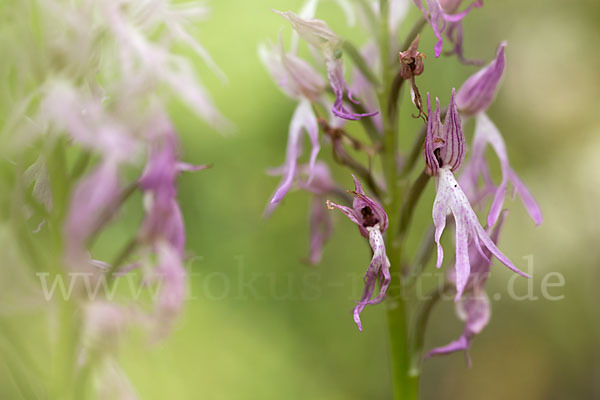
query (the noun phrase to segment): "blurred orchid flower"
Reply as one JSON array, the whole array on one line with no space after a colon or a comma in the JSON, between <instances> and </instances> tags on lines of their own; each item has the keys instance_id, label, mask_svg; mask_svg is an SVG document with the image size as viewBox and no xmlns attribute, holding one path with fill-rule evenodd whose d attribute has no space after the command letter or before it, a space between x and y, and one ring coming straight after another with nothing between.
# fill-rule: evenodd
<instances>
[{"instance_id":1,"label":"blurred orchid flower","mask_svg":"<svg viewBox=\"0 0 600 400\"><path fill-rule=\"evenodd\" d=\"M195 166L178 162L177 154L177 138L174 131L168 126L163 136L156 138L152 146L146 166L138 183L145 196L145 203L146 215L139 234L142 242L151 244L163 239L176 249L182 255L185 244L185 230L182 215L176 197L176 180L181 171L195 171L206 169L206 165Z\"/></svg>"},{"instance_id":2,"label":"blurred orchid flower","mask_svg":"<svg viewBox=\"0 0 600 400\"><path fill-rule=\"evenodd\" d=\"M169 331L173 323L179 315L183 307L186 294L186 280L187 274L183 264L183 254L175 247L166 242L162 242L157 245L156 251L158 256L157 267L155 271L155 276L161 281L159 296L155 303L154 320L155 321L159 338L165 336Z\"/></svg>"},{"instance_id":3,"label":"blurred orchid flower","mask_svg":"<svg viewBox=\"0 0 600 400\"><path fill-rule=\"evenodd\" d=\"M74 268L83 262L87 264L87 241L97 230L106 219L112 217L116 211L121 193L121 182L118 163L111 159L107 159L97 166L95 170L78 183L73 192L64 228L65 232L66 254L67 263Z\"/></svg>"},{"instance_id":4,"label":"blurred orchid flower","mask_svg":"<svg viewBox=\"0 0 600 400\"><path fill-rule=\"evenodd\" d=\"M303 98L299 103L290 122L288 141L286 152L285 173L268 206L265 212L266 216L270 215L292 186L293 180L296 173L297 162L302 150L301 135L303 131L307 132L311 140L312 148L309 164L309 181L314 173L314 167L320 147L318 135L318 123L310 102Z\"/></svg>"},{"instance_id":5,"label":"blurred orchid flower","mask_svg":"<svg viewBox=\"0 0 600 400\"><path fill-rule=\"evenodd\" d=\"M297 162L302 150L301 134L304 130L308 133L312 147L309 164L309 180L312 179L313 171L320 148L317 119L312 108L311 102L322 102L325 88L325 82L321 75L307 62L294 54L285 52L282 41L280 36L278 46L271 46L270 50L265 44L259 47L260 58L280 87L288 96L299 101L289 126L288 141L286 152L285 173L268 206L265 215L269 215L281 201L290 189L297 171Z\"/></svg>"},{"instance_id":6,"label":"blurred orchid flower","mask_svg":"<svg viewBox=\"0 0 600 400\"><path fill-rule=\"evenodd\" d=\"M329 81L335 96L335 100L332 109L333 114L341 118L351 120L358 120L364 117L369 117L377 114L377 111L366 113L355 113L344 107L344 94L347 93L348 100L354 103L358 102L353 98L343 73L343 64L341 47L343 42L330 28L324 21L317 19L305 19L290 11L286 12L274 11L290 22L293 28L307 43L321 51L324 57Z\"/></svg>"},{"instance_id":7,"label":"blurred orchid flower","mask_svg":"<svg viewBox=\"0 0 600 400\"><path fill-rule=\"evenodd\" d=\"M322 256L324 244L328 241L333 232L333 224L330 213L328 213L325 201L326 195L339 194L341 190L332 178L327 164L319 162L315 165L313 179L309 181L308 178L302 180L302 175L308 176L308 167L300 168L301 174L297 182L298 187L313 194L313 196L310 213L310 231L309 254L305 261L314 265L320 263Z\"/></svg>"},{"instance_id":8,"label":"blurred orchid flower","mask_svg":"<svg viewBox=\"0 0 600 400\"><path fill-rule=\"evenodd\" d=\"M207 165L193 165L180 162L178 158L177 147L177 137L169 121L164 118L156 122L156 129L160 134L156 136L152 143L146 166L138 183L145 195L144 202L146 214L138 235L138 240L151 248L158 255L156 274L162 285L160 296L156 303L156 318L160 332L164 334L165 330L180 312L185 298L185 284L186 274L183 266L185 242L186 238L183 217L177 200L176 179L182 171L196 171L207 169Z\"/></svg>"},{"instance_id":9,"label":"blurred orchid flower","mask_svg":"<svg viewBox=\"0 0 600 400\"><path fill-rule=\"evenodd\" d=\"M333 224L330 213L326 212L327 209L325 201L326 196L333 195L343 198L347 198L347 193L340 188L332 178L331 173L327 164L318 161L312 169L312 171L309 164L300 165L297 170L293 179L294 186L299 189L306 191L312 194L312 200L309 219L310 227L309 233L310 237L309 242L309 254L304 260L309 264L314 265L320 263L322 256L324 246L331 236L333 232ZM267 171L273 175L287 175L286 166ZM267 208L267 214L271 213L273 205ZM310 172L313 171L313 178L309 180Z\"/></svg>"}]
</instances>

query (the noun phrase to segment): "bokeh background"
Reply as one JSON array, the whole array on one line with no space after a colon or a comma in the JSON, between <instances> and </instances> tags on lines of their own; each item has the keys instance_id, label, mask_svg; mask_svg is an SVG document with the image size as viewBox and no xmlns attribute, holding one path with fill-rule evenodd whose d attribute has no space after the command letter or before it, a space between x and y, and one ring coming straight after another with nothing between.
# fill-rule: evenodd
<instances>
[{"instance_id":1,"label":"bokeh background","mask_svg":"<svg viewBox=\"0 0 600 400\"><path fill-rule=\"evenodd\" d=\"M142 399L271 399L387 399L391 396L387 354L388 341L384 306L368 307L363 314L364 332L357 331L350 312L361 290L361 278L369 260L369 250L350 222L336 215L336 231L319 266L311 267L301 261L307 252L309 194L291 192L269 220L262 219L263 210L279 179L264 174L266 169L283 163L289 121L295 104L280 92L256 56L258 43L275 39L283 26L286 39L290 28L269 9L299 10L301 0L212 0L213 16L197 28L199 37L228 77L227 85L216 80L198 61L198 69L220 109L236 124L237 132L225 137L205 125L180 104L172 104L171 113L182 137L184 160L197 163L213 162L211 171L181 176L179 196L187 225L191 295L171 337L153 346L133 331L122 344L118 359ZM600 236L600 123L598 117L600 102L600 2L594 0L564 1L489 0L465 19L465 47L467 56L490 60L499 41L507 39L507 68L503 85L489 114L505 136L512 163L539 202L544 215L544 225L535 228L519 201L509 202L510 213L500 246L524 270L532 256L533 280L515 280L514 291L522 296L530 291L538 300L511 300L508 289L511 272L496 266L488 285L493 309L492 321L474 343L472 350L473 368L467 368L461 354L424 361L421 383L422 399L600 399L600 253L598 248ZM428 91L447 102L451 87L457 87L477 68L461 66L454 58L434 59L432 30L426 28L421 46L428 55L425 73L419 80L422 93ZM445 301L433 313L425 348L446 344L463 331L450 301ZM11 311L4 318L27 343L36 341L36 324L45 317L36 311ZM365 33L349 28L334 2L324 1L317 14L336 30L360 43L366 41ZM412 247L429 224L434 188L430 185L417 212ZM0 359L0 398L17 398L8 363ZM565 297L554 302L543 297L541 287L544 276L552 272L563 274L565 285L548 289L551 295ZM410 143L419 125L405 108L400 126L403 145ZM121 226L99 244L98 253L110 253L126 235L127 228ZM343 169L333 169L341 185L351 188L351 178ZM135 225L141 212L132 206L128 224ZM418 15L413 6L402 35ZM320 158L331 160L326 145Z\"/></svg>"}]
</instances>

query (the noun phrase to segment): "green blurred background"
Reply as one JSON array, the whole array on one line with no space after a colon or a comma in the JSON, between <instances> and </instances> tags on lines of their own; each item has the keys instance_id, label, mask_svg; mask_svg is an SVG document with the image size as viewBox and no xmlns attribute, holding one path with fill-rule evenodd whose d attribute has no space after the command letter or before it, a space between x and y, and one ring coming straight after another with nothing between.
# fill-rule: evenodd
<instances>
[{"instance_id":1,"label":"green blurred background","mask_svg":"<svg viewBox=\"0 0 600 400\"><path fill-rule=\"evenodd\" d=\"M391 394L384 306L368 307L363 314L364 332L358 332L350 314L369 258L369 250L353 225L336 214L336 231L319 266L311 267L300 262L307 252L309 194L292 192L269 220L262 219L263 210L279 179L265 175L265 169L283 163L288 123L295 104L280 92L257 58L257 44L267 39L275 40L282 26L289 37L289 26L269 9L299 10L301 0L212 0L212 17L198 27L199 37L228 77L228 84L223 85L198 63L198 68L220 109L236 124L237 133L228 137L217 134L177 103L170 110L182 137L184 160L196 163L214 162L211 171L181 176L179 196L187 225L189 253L196 256L189 264L191 296L174 331L167 340L153 346L133 333L122 343L119 360L142 399L187 398L226 399L388 399ZM487 292L502 299L492 301L492 320L472 347L473 368L466 368L462 354L426 360L421 381L422 399L600 399L600 298L596 286L600 281L600 220L596 209L600 204L600 75L600 1L557 1L489 0L465 20L465 55L490 60L499 41L507 39L507 68L503 85L489 114L505 136L512 163L539 202L545 217L542 227L534 227L519 201L509 202L510 213L500 247L520 267L527 268L526 256L533 256L533 280L516 280L515 293L525 294L530 283L538 300L511 300L506 287L512 274L503 268L494 268ZM434 60L432 32L426 27L421 46L429 56L419 87L447 101L452 87L458 87L477 68L460 66L455 58ZM425 348L446 344L463 331L449 300L433 312ZM367 39L347 27L335 3L324 1L317 14L337 31L361 43ZM434 188L430 185L418 210L412 246L429 224ZM564 275L565 287L550 288L550 294L565 298L552 302L541 295L542 278L551 271ZM10 364L0 361L0 398L17 398L7 369ZM419 125L403 110L402 143L410 143ZM128 230L119 226L111 240L101 243L99 253L118 246ZM34 312L10 316L15 324L40 320L43 315ZM338 167L333 171L341 185L351 188L351 177ZM36 341L35 328L24 330L24 340ZM326 144L320 158L331 159ZM413 6L408 20L418 16ZM139 213L129 218L133 227Z\"/></svg>"}]
</instances>

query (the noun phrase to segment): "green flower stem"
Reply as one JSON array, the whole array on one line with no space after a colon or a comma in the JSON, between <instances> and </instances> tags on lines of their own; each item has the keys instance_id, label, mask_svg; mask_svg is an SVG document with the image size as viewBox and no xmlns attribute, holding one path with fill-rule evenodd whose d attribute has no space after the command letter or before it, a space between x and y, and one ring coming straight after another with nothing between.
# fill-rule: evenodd
<instances>
[{"instance_id":1,"label":"green flower stem","mask_svg":"<svg viewBox=\"0 0 600 400\"><path fill-rule=\"evenodd\" d=\"M50 373L51 398L62 399L76 399L73 391L74 385L78 352L81 343L80 339L82 326L81 315L78 302L74 299L68 298L64 299L59 296L52 305L56 307L58 318L58 325L56 331L56 340L53 347L52 362ZM49 178L53 183L52 198L53 207L50 216L49 224L53 226L55 233L51 242L50 258L46 264L53 279L55 274L60 275L56 278L66 278L62 275L67 272L64 266L62 256L64 248L62 229L67 212L71 187L71 182L67 168L66 151L68 144L66 138L61 138L56 141L47 158ZM75 290L72 295L76 298L77 294Z\"/></svg>"},{"instance_id":2,"label":"green flower stem","mask_svg":"<svg viewBox=\"0 0 600 400\"><path fill-rule=\"evenodd\" d=\"M52 360L51 378L52 398L56 399L75 400L75 396L74 392L75 382L76 365L80 340L81 321L76 317L77 313L77 306L73 300L69 299L60 299L57 303L59 316L58 335L58 340L54 349Z\"/></svg>"},{"instance_id":3,"label":"green flower stem","mask_svg":"<svg viewBox=\"0 0 600 400\"><path fill-rule=\"evenodd\" d=\"M397 121L395 113L390 114L390 93L392 86L392 74L390 62L390 45L388 16L389 12L389 5L387 0L380 0L380 9L381 13L379 39L382 73L382 87L379 93L379 101L383 124L383 145L382 160L384 176L387 184L388 192L386 197L382 199L389 218L388 233L386 237L386 246L391 265L391 281L386 298L390 347L391 371L393 390L395 400L418 400L418 377L409 377L410 359L407 325L408 315L403 291L401 262L402 258L402 244L392 232L397 232L400 210L406 185L404 180L399 181L397 173Z\"/></svg>"},{"instance_id":4,"label":"green flower stem","mask_svg":"<svg viewBox=\"0 0 600 400\"><path fill-rule=\"evenodd\" d=\"M397 118L397 111L400 91L405 81L399 73L397 73L392 82L390 94L389 93L388 113L391 120L395 121Z\"/></svg>"},{"instance_id":5,"label":"green flower stem","mask_svg":"<svg viewBox=\"0 0 600 400\"><path fill-rule=\"evenodd\" d=\"M418 157L423 142L424 134L419 137L400 175L397 166L398 129L397 122L399 93L405 81L395 72L396 68L390 64L391 54L389 31L389 4L387 0L380 0L380 24L379 41L382 71L382 87L379 93L379 101L383 124L383 141L382 164L388 192L383 201L389 220L388 233L386 239L386 246L391 266L390 271L391 281L387 294L387 310L392 370L394 400L418 400L419 375L417 369L411 369L411 348L408 328L409 314L404 289L402 261L404 234L409 225L412 212L428 180L428 176L422 174L411 186L411 190L407 192L408 184L408 176ZM421 17L410 31L404 43L410 44L425 25L425 20Z\"/></svg>"}]
</instances>

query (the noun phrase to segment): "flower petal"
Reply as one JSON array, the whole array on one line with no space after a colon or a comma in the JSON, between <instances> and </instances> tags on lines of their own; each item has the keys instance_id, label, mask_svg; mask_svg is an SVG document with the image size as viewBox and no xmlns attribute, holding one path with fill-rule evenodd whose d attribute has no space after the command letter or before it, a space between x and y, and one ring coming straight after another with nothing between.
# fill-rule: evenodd
<instances>
[{"instance_id":1,"label":"flower petal","mask_svg":"<svg viewBox=\"0 0 600 400\"><path fill-rule=\"evenodd\" d=\"M542 222L542 216L539 207L523 183L510 166L506 147L501 134L498 129L484 112L477 115L475 133L473 141L473 148L478 150L473 156L481 159L480 163L486 163L483 160L485 147L488 143L492 146L499 160L502 173L502 180L495 193L493 201L491 205L488 217L488 225L491 226L495 224L498 218L503 205L507 189L508 182L512 183L516 191L520 196L523 203L534 222L538 225Z\"/></svg>"},{"instance_id":2,"label":"flower petal","mask_svg":"<svg viewBox=\"0 0 600 400\"><path fill-rule=\"evenodd\" d=\"M464 159L465 155L464 146L465 148L465 138L463 133L461 120L455 100L455 89L452 89L450 102L443 127L445 144L440 148L440 156L444 164L450 166L452 171L455 171L459 169Z\"/></svg>"},{"instance_id":3,"label":"flower petal","mask_svg":"<svg viewBox=\"0 0 600 400\"><path fill-rule=\"evenodd\" d=\"M309 254L307 261L311 264L317 264L321 261L324 245L331 236L333 229L330 213L328 213L325 205L320 197L315 197L312 202L310 217L310 237Z\"/></svg>"},{"instance_id":4,"label":"flower petal","mask_svg":"<svg viewBox=\"0 0 600 400\"><path fill-rule=\"evenodd\" d=\"M462 114L469 116L477 114L486 110L490 105L496 94L499 83L503 75L506 62L504 50L506 46L506 42L501 42L497 51L496 58L485 67L467 79L458 91L456 99L457 105Z\"/></svg>"},{"instance_id":5,"label":"flower petal","mask_svg":"<svg viewBox=\"0 0 600 400\"><path fill-rule=\"evenodd\" d=\"M532 218L536 225L540 225L543 221L543 217L540 209L537 203L525 185L520 179L514 171L511 168L508 172L508 178L512 183L516 193L520 196L523 203L525 207L531 218Z\"/></svg>"},{"instance_id":6,"label":"flower petal","mask_svg":"<svg viewBox=\"0 0 600 400\"><path fill-rule=\"evenodd\" d=\"M284 12L273 10L276 13L280 15L289 21L295 31L308 43L318 48L328 47L335 48L341 44L341 40L324 21L317 19L305 19L297 15L293 11Z\"/></svg>"},{"instance_id":7,"label":"flower petal","mask_svg":"<svg viewBox=\"0 0 600 400\"><path fill-rule=\"evenodd\" d=\"M326 81L309 63L292 53L286 53L284 49L282 39L280 34L278 46L270 45L270 49L266 44L261 44L258 50L261 60L265 66L284 93L293 98L299 99L302 95L312 101L317 101L324 92Z\"/></svg>"},{"instance_id":8,"label":"flower petal","mask_svg":"<svg viewBox=\"0 0 600 400\"><path fill-rule=\"evenodd\" d=\"M485 294L478 295L468 294L465 298L458 302L456 307L457 313L465 322L465 327L462 335L456 340L446 345L432 349L426 356L426 358L433 356L444 355L459 351L468 351L471 345L473 338L482 331L484 327L488 324L491 315L489 300ZM469 367L471 363L469 355L465 354L467 364Z\"/></svg>"},{"instance_id":9,"label":"flower petal","mask_svg":"<svg viewBox=\"0 0 600 400\"><path fill-rule=\"evenodd\" d=\"M117 163L110 161L104 161L91 173L78 183L71 198L69 213L66 220L65 227L67 254L69 261L75 265L80 262L87 252L85 248L85 243L98 227L100 223L107 215L112 216L117 210L117 203L120 192L120 179Z\"/></svg>"},{"instance_id":10,"label":"flower petal","mask_svg":"<svg viewBox=\"0 0 600 400\"><path fill-rule=\"evenodd\" d=\"M287 148L286 152L285 173L280 184L276 190L265 212L268 216L281 201L290 189L297 171L297 160L301 152L301 134L303 130L307 131L311 139L312 147L310 158L309 171L309 175L311 175L320 147L318 140L318 124L310 103L308 100L301 100L295 111L290 124Z\"/></svg>"},{"instance_id":11,"label":"flower petal","mask_svg":"<svg viewBox=\"0 0 600 400\"><path fill-rule=\"evenodd\" d=\"M464 271L470 271L470 263L468 259L464 257L464 240L462 235L466 232L469 240L473 241L473 245L480 247L479 251L484 257L483 248L487 250L510 269L523 276L530 277L514 266L510 260L500 251L481 226L475 213L472 209L464 193L459 186L448 166L440 169L437 187L436 199L434 203L433 212L434 223L436 226L436 233L435 238L439 250L441 246L439 242L440 237L445 225L445 219L442 219L442 211L449 208L455 218L457 229L460 233L460 240L457 231L457 259L456 263L457 281L457 292L461 294L464 289ZM438 249L438 265L442 263L441 262Z\"/></svg>"},{"instance_id":12,"label":"flower petal","mask_svg":"<svg viewBox=\"0 0 600 400\"><path fill-rule=\"evenodd\" d=\"M364 117L370 117L378 114L378 111L376 111L365 113L355 113L344 107L344 93L347 92L347 96L350 101L356 104L359 104L353 98L343 73L343 63L341 58L337 58L328 52L325 54L326 58L326 67L329 81L334 93L335 99L332 109L333 114L340 118L351 120L358 120Z\"/></svg>"},{"instance_id":13,"label":"flower petal","mask_svg":"<svg viewBox=\"0 0 600 400\"><path fill-rule=\"evenodd\" d=\"M430 94L427 92L427 104L429 117L427 121L427 129L425 141L424 154L427 171L430 175L436 176L441 166L435 151L445 145L445 139L443 136L442 125L440 119L440 106L439 99L436 98L436 107L434 111L431 110Z\"/></svg>"},{"instance_id":14,"label":"flower petal","mask_svg":"<svg viewBox=\"0 0 600 400\"><path fill-rule=\"evenodd\" d=\"M365 287L361 298L354 310L354 321L362 332L362 326L360 318L360 314L367 304L378 304L385 299L386 292L391 280L389 269L390 263L386 253L383 236L378 225L371 227L367 227L369 234L369 242L373 252L373 256L369 266L365 275ZM373 299L371 299L378 278L380 282L380 293Z\"/></svg>"}]
</instances>

